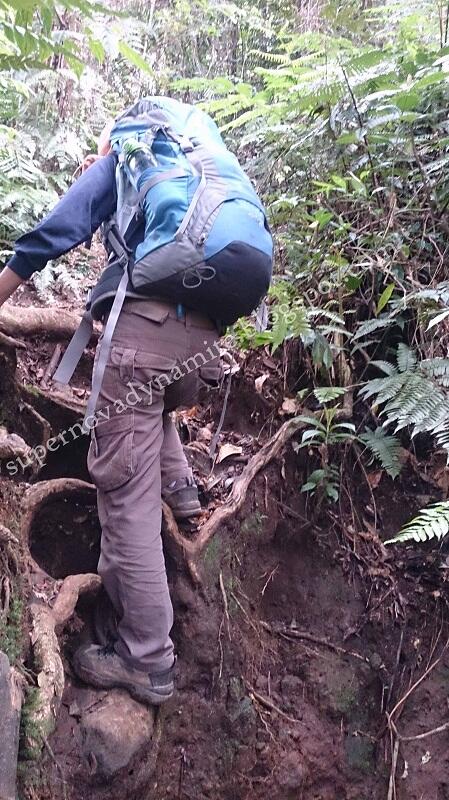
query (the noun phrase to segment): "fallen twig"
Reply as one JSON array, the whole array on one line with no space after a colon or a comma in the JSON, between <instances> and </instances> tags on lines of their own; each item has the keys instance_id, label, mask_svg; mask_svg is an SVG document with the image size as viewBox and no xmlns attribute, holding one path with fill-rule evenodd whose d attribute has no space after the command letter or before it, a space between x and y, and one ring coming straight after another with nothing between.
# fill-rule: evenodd
<instances>
[{"instance_id":1,"label":"fallen twig","mask_svg":"<svg viewBox=\"0 0 449 800\"><path fill-rule=\"evenodd\" d=\"M250 684L245 681L245 684L250 693L250 697L258 702L265 707L273 711L283 718L292 723L300 725L305 725L302 721L290 716L276 705L268 698L258 693Z\"/></svg>"},{"instance_id":2,"label":"fallen twig","mask_svg":"<svg viewBox=\"0 0 449 800\"><path fill-rule=\"evenodd\" d=\"M326 639L317 637L307 632L302 631L298 631L294 629L280 628L274 627L265 622L260 622L261 625L267 630L289 640L303 640L326 647L341 655L350 656L365 663L370 663L368 658L354 651L348 650Z\"/></svg>"}]
</instances>

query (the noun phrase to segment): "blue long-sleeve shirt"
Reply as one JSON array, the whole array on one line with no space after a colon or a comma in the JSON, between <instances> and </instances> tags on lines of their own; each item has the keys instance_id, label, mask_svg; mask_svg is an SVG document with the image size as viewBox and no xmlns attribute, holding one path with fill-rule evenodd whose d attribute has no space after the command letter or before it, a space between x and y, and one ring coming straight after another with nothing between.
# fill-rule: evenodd
<instances>
[{"instance_id":1,"label":"blue long-sleeve shirt","mask_svg":"<svg viewBox=\"0 0 449 800\"><path fill-rule=\"evenodd\" d=\"M116 156L111 154L96 161L69 189L45 218L31 231L18 238L14 246L14 254L6 265L23 279L27 279L36 271L42 270L48 262L59 257L90 238L103 222L110 218L116 208L117 198L115 174Z\"/></svg>"}]
</instances>

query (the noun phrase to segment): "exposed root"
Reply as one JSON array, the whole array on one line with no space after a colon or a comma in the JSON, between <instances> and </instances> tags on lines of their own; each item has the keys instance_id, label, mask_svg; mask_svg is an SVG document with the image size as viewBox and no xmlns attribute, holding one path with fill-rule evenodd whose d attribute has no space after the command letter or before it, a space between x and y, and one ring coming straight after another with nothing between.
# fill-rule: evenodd
<instances>
[{"instance_id":1,"label":"exposed root","mask_svg":"<svg viewBox=\"0 0 449 800\"><path fill-rule=\"evenodd\" d=\"M178 561L181 554L190 576L195 585L202 585L197 564L198 558L221 525L234 516L244 503L250 484L259 471L278 455L287 442L304 426L304 422L295 417L283 424L277 433L251 458L239 477L235 482L232 490L226 502L214 511L210 517L200 528L198 536L192 541L186 539L180 532L170 509L163 503L163 508L167 545L172 548Z\"/></svg>"},{"instance_id":2,"label":"exposed root","mask_svg":"<svg viewBox=\"0 0 449 800\"><path fill-rule=\"evenodd\" d=\"M194 543L194 551L195 557L199 555L222 524L235 515L242 506L245 500L249 486L256 475L262 469L279 454L285 445L306 423L297 418L293 418L284 423L274 436L251 458L239 477L236 479L229 497L223 505L215 510L211 516L202 527Z\"/></svg>"},{"instance_id":3,"label":"exposed root","mask_svg":"<svg viewBox=\"0 0 449 800\"><path fill-rule=\"evenodd\" d=\"M19 458L26 458L31 449L23 439L22 437L14 433L8 433L7 429L0 425L0 460L3 460Z\"/></svg>"},{"instance_id":4,"label":"exposed root","mask_svg":"<svg viewBox=\"0 0 449 800\"><path fill-rule=\"evenodd\" d=\"M91 484L81 480L72 478L61 478L46 481L42 481L30 487L26 492L23 499L24 507L24 512L22 517L20 529L21 533L21 538L25 545L28 545L31 527L36 516L42 507L51 499L59 495L69 495L75 493L86 493L94 495L95 491L95 487Z\"/></svg>"},{"instance_id":5,"label":"exposed root","mask_svg":"<svg viewBox=\"0 0 449 800\"><path fill-rule=\"evenodd\" d=\"M25 307L6 304L0 309L0 331L10 337L28 337L38 335L59 339L65 339L71 337L78 327L81 318L79 314L73 313L60 308Z\"/></svg>"},{"instance_id":6,"label":"exposed root","mask_svg":"<svg viewBox=\"0 0 449 800\"><path fill-rule=\"evenodd\" d=\"M64 580L52 608L36 597L30 602L30 611L32 623L31 636L39 693L37 704L33 712L36 734L36 740L32 744L39 747L43 746L44 740L54 728L65 685L64 671L56 629L63 626L73 614L80 595L90 591L98 590L101 584L99 576L92 574L70 576Z\"/></svg>"},{"instance_id":7,"label":"exposed root","mask_svg":"<svg viewBox=\"0 0 449 800\"><path fill-rule=\"evenodd\" d=\"M52 611L55 621L55 626L58 628L65 625L73 614L79 598L82 594L98 590L101 585L101 579L98 575L88 573L68 576L63 582L57 597L53 605Z\"/></svg>"},{"instance_id":8,"label":"exposed root","mask_svg":"<svg viewBox=\"0 0 449 800\"><path fill-rule=\"evenodd\" d=\"M45 447L48 441L51 437L51 426L47 419L46 419L30 404L22 401L21 407L22 415L30 417L30 424L38 427L40 431L40 444Z\"/></svg>"},{"instance_id":9,"label":"exposed root","mask_svg":"<svg viewBox=\"0 0 449 800\"><path fill-rule=\"evenodd\" d=\"M53 404L65 411L71 412L80 417L84 416L86 408L86 401L81 400L62 391L53 388L47 391L42 388L35 387L31 390L25 386L19 386L20 392L23 398L34 408L36 403L43 405Z\"/></svg>"},{"instance_id":10,"label":"exposed root","mask_svg":"<svg viewBox=\"0 0 449 800\"><path fill-rule=\"evenodd\" d=\"M26 344L20 340L14 338L6 335L0 331L0 346L4 346L15 349L15 348L22 349L26 349Z\"/></svg>"}]
</instances>

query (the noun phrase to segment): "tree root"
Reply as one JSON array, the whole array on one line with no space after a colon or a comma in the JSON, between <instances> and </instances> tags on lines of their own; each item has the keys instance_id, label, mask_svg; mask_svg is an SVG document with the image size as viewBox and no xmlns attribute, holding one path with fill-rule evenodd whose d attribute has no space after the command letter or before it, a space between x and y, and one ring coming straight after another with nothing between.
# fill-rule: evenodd
<instances>
[{"instance_id":1,"label":"tree root","mask_svg":"<svg viewBox=\"0 0 449 800\"><path fill-rule=\"evenodd\" d=\"M6 303L2 307L0 313L0 332L10 337L29 337L37 335L43 335L50 338L63 339L70 338L77 329L81 319L80 315L60 308L23 307Z\"/></svg>"},{"instance_id":2,"label":"tree root","mask_svg":"<svg viewBox=\"0 0 449 800\"><path fill-rule=\"evenodd\" d=\"M95 487L91 484L81 480L72 478L60 478L46 481L42 481L30 487L26 492L23 499L24 511L20 526L20 539L24 546L32 579L48 577L34 560L30 551L30 534L35 519L40 510L52 499L58 496L66 496L72 494L82 493L95 496Z\"/></svg>"},{"instance_id":3,"label":"tree root","mask_svg":"<svg viewBox=\"0 0 449 800\"><path fill-rule=\"evenodd\" d=\"M285 445L300 429L304 427L305 423L297 418L293 418L283 424L274 436L251 458L241 474L235 482L228 498L223 505L216 509L205 523L201 525L198 536L192 541L186 539L180 532L170 509L164 504L163 508L165 528L168 544L178 559L182 555L192 581L197 587L202 584L197 563L198 559L204 549L222 524L234 516L244 503L249 486L256 475L262 469L279 454Z\"/></svg>"},{"instance_id":4,"label":"tree root","mask_svg":"<svg viewBox=\"0 0 449 800\"><path fill-rule=\"evenodd\" d=\"M37 701L32 713L34 736L30 745L41 748L44 740L54 729L65 685L63 664L56 629L64 626L73 614L80 595L90 591L97 591L101 584L100 576L92 574L82 574L67 577L63 582L52 608L36 597L30 602L30 611L32 623L31 636L39 692Z\"/></svg>"},{"instance_id":5,"label":"tree root","mask_svg":"<svg viewBox=\"0 0 449 800\"><path fill-rule=\"evenodd\" d=\"M57 635L71 617L81 594L97 590L101 584L100 576L90 574L71 575L62 582L52 606L41 598L54 594L58 583L47 577L29 555L30 565L39 578L45 576L45 592L40 590L33 595L30 606L32 625L31 638L38 677L39 695L33 714L38 740L34 744L42 747L44 740L54 728L64 689L64 669ZM252 457L235 483L228 499L223 506L215 510L211 516L201 527L197 538L192 541L185 538L180 532L170 508L163 502L164 536L167 548L180 566L186 567L194 586L201 587L202 583L198 563L199 556L222 524L235 515L244 503L250 483L262 468L279 454L284 446L304 424L295 418L285 423L270 441L265 444L257 454ZM44 505L57 496L83 492L94 493L94 488L91 484L75 479L62 478L54 480L44 481L33 486L26 492L24 500L25 511L22 519L21 530L22 541L29 554L30 531L37 514Z\"/></svg>"}]
</instances>

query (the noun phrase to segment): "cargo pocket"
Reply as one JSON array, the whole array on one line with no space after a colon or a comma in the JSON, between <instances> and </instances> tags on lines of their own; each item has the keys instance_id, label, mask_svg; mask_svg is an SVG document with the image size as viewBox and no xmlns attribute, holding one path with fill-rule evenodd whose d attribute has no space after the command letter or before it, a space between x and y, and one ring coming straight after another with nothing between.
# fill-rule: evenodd
<instances>
[{"instance_id":1,"label":"cargo pocket","mask_svg":"<svg viewBox=\"0 0 449 800\"><path fill-rule=\"evenodd\" d=\"M118 489L133 477L136 470L135 456L133 452L134 426L134 415L129 413L122 417L115 417L99 424L92 432L92 437L87 460L88 468L93 481L98 489L106 492Z\"/></svg>"},{"instance_id":2,"label":"cargo pocket","mask_svg":"<svg viewBox=\"0 0 449 800\"><path fill-rule=\"evenodd\" d=\"M209 365L200 366L199 373L200 382L209 388L219 388L221 384L224 373L223 367L219 364Z\"/></svg>"}]
</instances>

